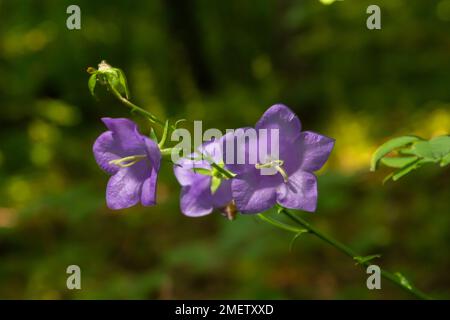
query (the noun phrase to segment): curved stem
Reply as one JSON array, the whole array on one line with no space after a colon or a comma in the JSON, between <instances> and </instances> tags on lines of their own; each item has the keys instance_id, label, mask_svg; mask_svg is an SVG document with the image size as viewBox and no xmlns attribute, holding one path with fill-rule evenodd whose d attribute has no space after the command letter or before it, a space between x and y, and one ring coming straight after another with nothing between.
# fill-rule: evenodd
<instances>
[{"instance_id":1,"label":"curved stem","mask_svg":"<svg viewBox=\"0 0 450 320\"><path fill-rule=\"evenodd\" d=\"M139 107L121 95L116 89L111 86L109 86L109 88L113 94L120 102L126 106L131 109L132 112L136 112L140 114L145 117L149 118L152 122L156 123L162 127L164 128L165 124L164 122L160 120L155 116L151 113Z\"/></svg>"},{"instance_id":2,"label":"curved stem","mask_svg":"<svg viewBox=\"0 0 450 320\"><path fill-rule=\"evenodd\" d=\"M284 208L280 208L279 212L284 214L292 220L310 233L332 246L351 258L356 261L362 266L366 267L370 265L370 261L362 259L353 249L329 236L320 231L302 218L298 216L291 214L288 210ZM393 283L407 292L413 295L417 298L427 300L432 298L417 288L408 283L405 279L383 269L381 269L381 276L387 280ZM260 216L264 221L268 221L267 217ZM296 231L286 228L281 228L289 231L294 232ZM280 227L276 224L269 221L268 222L275 226Z\"/></svg>"}]
</instances>

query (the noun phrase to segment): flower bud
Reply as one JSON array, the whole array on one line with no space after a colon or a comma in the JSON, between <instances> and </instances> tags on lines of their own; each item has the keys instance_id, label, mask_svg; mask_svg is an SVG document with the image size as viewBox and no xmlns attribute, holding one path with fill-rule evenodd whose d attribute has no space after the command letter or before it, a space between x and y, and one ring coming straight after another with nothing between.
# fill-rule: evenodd
<instances>
[{"instance_id":1,"label":"flower bud","mask_svg":"<svg viewBox=\"0 0 450 320\"><path fill-rule=\"evenodd\" d=\"M94 68L90 67L86 71L91 74L88 84L91 94L94 95L95 87L98 81L102 85L106 86L108 90L114 91L123 97L127 99L129 98L129 92L127 82L125 75L121 69L112 67L104 60L98 64L98 71Z\"/></svg>"}]
</instances>

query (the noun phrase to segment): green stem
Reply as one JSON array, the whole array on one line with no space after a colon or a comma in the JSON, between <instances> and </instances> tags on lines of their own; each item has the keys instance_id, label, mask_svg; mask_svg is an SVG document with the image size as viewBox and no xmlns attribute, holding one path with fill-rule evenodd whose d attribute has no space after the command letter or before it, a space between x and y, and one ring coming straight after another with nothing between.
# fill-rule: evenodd
<instances>
[{"instance_id":1,"label":"green stem","mask_svg":"<svg viewBox=\"0 0 450 320\"><path fill-rule=\"evenodd\" d=\"M118 100L127 107L131 109L132 112L136 112L149 119L153 122L158 124L159 125L164 128L165 124L164 122L160 120L155 116L151 113L139 107L131 102L120 94L116 89L109 85L109 89Z\"/></svg>"},{"instance_id":2,"label":"green stem","mask_svg":"<svg viewBox=\"0 0 450 320\"><path fill-rule=\"evenodd\" d=\"M279 212L284 214L296 223L305 229L310 233L337 249L357 262L360 256L352 249L344 244L323 233L310 224L302 218L296 215L291 214L288 210L284 208L280 208ZM418 298L427 300L432 298L417 288L408 283L406 283L399 277L392 273L385 270L381 269L381 276L386 279L393 283L404 290ZM370 261L364 261L359 264L367 268L370 265ZM297 232L284 227L281 229L287 230L293 232ZM267 221L267 217L262 218L264 216L259 215L264 221ZM277 226L276 224L272 223L272 225Z\"/></svg>"}]
</instances>

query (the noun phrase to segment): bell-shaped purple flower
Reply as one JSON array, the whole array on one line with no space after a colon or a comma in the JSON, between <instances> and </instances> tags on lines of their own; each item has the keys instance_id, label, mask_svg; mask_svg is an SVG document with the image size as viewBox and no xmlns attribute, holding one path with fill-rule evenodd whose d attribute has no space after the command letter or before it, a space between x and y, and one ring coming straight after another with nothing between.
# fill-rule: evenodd
<instances>
[{"instance_id":1,"label":"bell-shaped purple flower","mask_svg":"<svg viewBox=\"0 0 450 320\"><path fill-rule=\"evenodd\" d=\"M213 140L205 143L199 148L197 153L191 154L189 157L180 159L174 166L174 173L178 181L182 187L180 198L180 205L182 213L191 217L198 217L206 215L210 213L215 209L223 209L232 201L231 186L231 180L225 178L211 166L211 161L224 168L220 141Z\"/></svg>"},{"instance_id":2,"label":"bell-shaped purple flower","mask_svg":"<svg viewBox=\"0 0 450 320\"><path fill-rule=\"evenodd\" d=\"M307 131L301 132L301 125L298 117L286 106L279 104L271 106L256 124L256 136L236 145L236 153L245 152L247 161L243 164L228 164L230 170L237 174L232 183L232 195L238 210L243 213L257 213L267 210L277 203L287 208L296 209L312 212L316 211L317 201L317 182L316 177L312 172L318 170L325 164L334 145L334 139L312 132ZM271 156L272 136L270 132L274 129L278 131L276 144L278 147L277 158ZM261 142L268 145L266 156L260 156ZM256 152L256 163L248 163L249 155ZM225 140L232 139L237 140L235 134L226 136ZM265 175L262 171L273 169L273 174ZM260 129L266 129L267 135L262 137ZM257 147L252 151L250 146L253 141ZM243 129L244 132L249 129Z\"/></svg>"},{"instance_id":3,"label":"bell-shaped purple flower","mask_svg":"<svg viewBox=\"0 0 450 320\"><path fill-rule=\"evenodd\" d=\"M94 143L93 150L96 161L101 168L112 176L107 184L106 197L106 201L109 208L114 209L124 209L135 205L140 202L145 206L155 205L157 176L160 167L161 153L156 143L139 132L136 124L130 120L123 118L102 118L108 130L100 135Z\"/></svg>"}]
</instances>

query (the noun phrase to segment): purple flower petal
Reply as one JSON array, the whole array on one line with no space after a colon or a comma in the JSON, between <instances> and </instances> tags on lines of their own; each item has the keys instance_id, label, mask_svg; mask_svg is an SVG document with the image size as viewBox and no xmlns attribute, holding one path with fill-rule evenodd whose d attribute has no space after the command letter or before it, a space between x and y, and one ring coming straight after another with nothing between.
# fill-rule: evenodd
<instances>
[{"instance_id":1,"label":"purple flower petal","mask_svg":"<svg viewBox=\"0 0 450 320\"><path fill-rule=\"evenodd\" d=\"M237 176L232 181L232 195L238 210L243 213L258 213L270 209L276 202L276 186L282 183L282 179L279 175L269 176L261 176L259 172L255 169L254 169Z\"/></svg>"},{"instance_id":2,"label":"purple flower petal","mask_svg":"<svg viewBox=\"0 0 450 320\"><path fill-rule=\"evenodd\" d=\"M108 182L106 194L106 199L108 207L115 210L128 208L137 204L140 200L143 181L149 175L148 166L144 160L130 167L124 168L120 168L116 174L112 176Z\"/></svg>"},{"instance_id":3,"label":"purple flower petal","mask_svg":"<svg viewBox=\"0 0 450 320\"><path fill-rule=\"evenodd\" d=\"M290 175L287 183L283 183L278 187L276 199L279 204L287 208L293 209L297 209L312 212L316 211L318 193L317 192L317 180L313 173L300 170Z\"/></svg>"},{"instance_id":4,"label":"purple flower petal","mask_svg":"<svg viewBox=\"0 0 450 320\"><path fill-rule=\"evenodd\" d=\"M151 164L152 168L158 172L160 168L161 154L161 153L158 146L154 141L147 137L143 136L141 136L142 140L143 140L146 153L147 156Z\"/></svg>"},{"instance_id":5,"label":"purple flower petal","mask_svg":"<svg viewBox=\"0 0 450 320\"><path fill-rule=\"evenodd\" d=\"M211 176L206 175L193 171L194 168L212 169L210 163L206 160L186 158L181 158L174 166L174 173L182 188L180 200L181 211L187 216L196 217L202 216L211 213L214 208L220 208L224 207L232 200L231 191L231 181L226 179L222 181L219 187L213 195L211 192ZM205 142L199 149L199 154L191 154L190 157L199 157L201 153L206 155L217 163L222 163L222 157L221 146L222 140L216 141Z\"/></svg>"},{"instance_id":6,"label":"purple flower petal","mask_svg":"<svg viewBox=\"0 0 450 320\"><path fill-rule=\"evenodd\" d=\"M199 176L202 176L199 174L194 172L193 168L199 168L210 169L210 165L205 161L196 161L185 158L181 158L174 166L174 174L181 186L188 186L192 185L196 183Z\"/></svg>"},{"instance_id":7,"label":"purple flower petal","mask_svg":"<svg viewBox=\"0 0 450 320\"><path fill-rule=\"evenodd\" d=\"M224 162L229 170L236 174L240 174L245 172L251 170L258 161L258 138L256 134L247 136L248 130L254 130L253 128L246 127L240 128L226 134L222 139L223 157ZM253 157L257 161L250 161L252 157L250 156L251 152ZM238 139L239 134L240 135L245 138Z\"/></svg>"},{"instance_id":8,"label":"purple flower petal","mask_svg":"<svg viewBox=\"0 0 450 320\"><path fill-rule=\"evenodd\" d=\"M144 180L142 187L141 194L141 201L142 205L147 206L151 206L156 204L156 199L157 181L158 171L157 171L154 166L151 170L151 172L150 177Z\"/></svg>"},{"instance_id":9,"label":"purple flower petal","mask_svg":"<svg viewBox=\"0 0 450 320\"><path fill-rule=\"evenodd\" d=\"M110 131L106 131L99 136L96 140L93 146L93 152L97 163L101 169L110 174L114 174L118 171L119 167L115 165L110 164L109 162L116 159L121 158L118 154L121 150L117 147L115 142L113 138L113 133Z\"/></svg>"},{"instance_id":10,"label":"purple flower petal","mask_svg":"<svg viewBox=\"0 0 450 320\"><path fill-rule=\"evenodd\" d=\"M139 154L145 151L142 138L143 136L139 132L136 124L132 121L128 119L124 118L102 118L102 120L110 131L113 133L113 137L118 155L122 157Z\"/></svg>"},{"instance_id":11,"label":"purple flower petal","mask_svg":"<svg viewBox=\"0 0 450 320\"><path fill-rule=\"evenodd\" d=\"M310 172L318 170L324 165L328 158L334 146L335 140L331 138L309 131L305 131L301 133L300 140L300 150L301 154L300 167L305 171L310 171Z\"/></svg>"},{"instance_id":12,"label":"purple flower petal","mask_svg":"<svg viewBox=\"0 0 450 320\"><path fill-rule=\"evenodd\" d=\"M108 182L106 198L108 207L112 209L122 209L130 207L140 202L146 206L155 205L157 175L160 167L161 153L156 143L147 137L140 134L135 123L130 120L121 118L117 119L107 118L102 119L109 130L101 135L99 137L94 144L93 149L95 158L100 167L108 173L113 175ZM111 160L121 159L127 157L133 157L128 167L121 164L110 164Z\"/></svg>"},{"instance_id":13,"label":"purple flower petal","mask_svg":"<svg viewBox=\"0 0 450 320\"><path fill-rule=\"evenodd\" d=\"M192 217L198 217L206 215L212 212L213 206L210 189L211 178L203 175L197 179L197 184L183 187L181 192L180 201L181 211L186 215Z\"/></svg>"},{"instance_id":14,"label":"purple flower petal","mask_svg":"<svg viewBox=\"0 0 450 320\"><path fill-rule=\"evenodd\" d=\"M262 129L279 129L280 145L282 139L286 139L295 140L300 134L301 128L301 124L299 119L295 113L290 109L286 106L282 104L277 104L270 107L262 116L255 126L257 130Z\"/></svg>"},{"instance_id":15,"label":"purple flower petal","mask_svg":"<svg viewBox=\"0 0 450 320\"><path fill-rule=\"evenodd\" d=\"M224 207L232 201L232 197L231 184L232 180L222 180L221 184L214 194L212 194L212 198L213 206L216 208L222 208Z\"/></svg>"}]
</instances>

